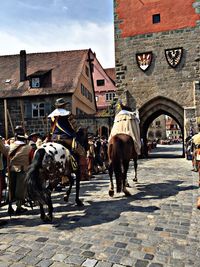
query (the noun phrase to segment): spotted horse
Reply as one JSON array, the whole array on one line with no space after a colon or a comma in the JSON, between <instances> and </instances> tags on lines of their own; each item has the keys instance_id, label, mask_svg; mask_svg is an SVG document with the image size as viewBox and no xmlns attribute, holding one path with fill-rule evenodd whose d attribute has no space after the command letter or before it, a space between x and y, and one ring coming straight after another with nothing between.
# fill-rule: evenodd
<instances>
[{"instance_id":1,"label":"spotted horse","mask_svg":"<svg viewBox=\"0 0 200 267\"><path fill-rule=\"evenodd\" d=\"M27 198L32 201L38 202L40 207L40 215L41 219L45 222L51 222L53 218L53 206L51 197L51 193L54 188L61 182L63 176L67 176L69 179L69 187L63 200L67 201L69 197L74 181L73 180L72 173L75 173L76 177L76 202L78 206L84 205L79 198L80 180L80 171L78 167L75 171L72 165L71 156L70 151L60 144L52 142L47 142L49 143L42 144L36 151L32 162L26 176L27 192ZM48 209L48 214L45 214L44 205L47 205Z\"/></svg>"}]
</instances>

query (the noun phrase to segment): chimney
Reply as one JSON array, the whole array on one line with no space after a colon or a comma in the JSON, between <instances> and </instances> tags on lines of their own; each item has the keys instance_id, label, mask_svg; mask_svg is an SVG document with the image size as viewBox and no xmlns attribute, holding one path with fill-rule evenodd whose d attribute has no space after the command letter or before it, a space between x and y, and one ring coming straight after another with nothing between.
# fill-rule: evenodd
<instances>
[{"instance_id":1,"label":"chimney","mask_svg":"<svg viewBox=\"0 0 200 267\"><path fill-rule=\"evenodd\" d=\"M26 52L25 50L21 50L20 53L20 82L25 81L27 76L27 72L26 61Z\"/></svg>"}]
</instances>

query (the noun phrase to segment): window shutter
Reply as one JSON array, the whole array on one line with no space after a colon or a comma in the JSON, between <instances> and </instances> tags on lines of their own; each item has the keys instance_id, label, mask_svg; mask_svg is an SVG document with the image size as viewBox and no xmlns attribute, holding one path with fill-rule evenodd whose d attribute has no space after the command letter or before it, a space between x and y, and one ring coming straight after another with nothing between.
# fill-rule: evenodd
<instances>
[{"instance_id":1,"label":"window shutter","mask_svg":"<svg viewBox=\"0 0 200 267\"><path fill-rule=\"evenodd\" d=\"M31 103L26 103L25 106L24 118L27 119L33 118L32 117L32 107Z\"/></svg>"}]
</instances>

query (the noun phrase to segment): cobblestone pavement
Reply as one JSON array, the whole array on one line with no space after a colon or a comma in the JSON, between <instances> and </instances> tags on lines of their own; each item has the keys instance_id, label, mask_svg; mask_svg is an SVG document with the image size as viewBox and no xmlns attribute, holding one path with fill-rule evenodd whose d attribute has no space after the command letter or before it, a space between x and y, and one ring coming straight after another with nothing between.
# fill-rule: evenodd
<instances>
[{"instance_id":1,"label":"cobblestone pavement","mask_svg":"<svg viewBox=\"0 0 200 267\"><path fill-rule=\"evenodd\" d=\"M37 206L24 215L12 217L7 226L0 228L0 267L10 266L15 267L31 266L52 267L67 267L71 266L96 267L121 267L125 266L148 267L174 266L179 267L200 266L199 219L200 211L196 209L196 201L199 193L197 173L192 171L191 161L181 158L166 157L165 149L161 148L156 151L160 154L160 158L139 159L138 174L139 183L133 183L132 179L135 175L131 164L128 175L129 179L131 196L127 197L120 193L111 198L108 195L108 187L109 183L108 174L98 175L90 181L81 182L81 196L84 201L85 207L79 208L74 204L74 192L70 197L70 202L66 204L63 200L63 192L53 194L54 212L54 220L52 224L42 224L39 217L39 212ZM1 218L9 219L6 212L7 207L3 207L0 212ZM175 146L170 146L171 151L175 150Z\"/></svg>"}]
</instances>

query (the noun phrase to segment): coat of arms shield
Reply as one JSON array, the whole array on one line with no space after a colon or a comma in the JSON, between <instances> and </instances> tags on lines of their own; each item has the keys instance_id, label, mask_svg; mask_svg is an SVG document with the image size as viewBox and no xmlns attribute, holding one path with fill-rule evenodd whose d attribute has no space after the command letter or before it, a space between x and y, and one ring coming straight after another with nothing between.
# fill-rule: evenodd
<instances>
[{"instance_id":1,"label":"coat of arms shield","mask_svg":"<svg viewBox=\"0 0 200 267\"><path fill-rule=\"evenodd\" d=\"M165 56L168 63L172 68L176 68L179 64L181 61L183 53L183 48L181 47L177 47L179 48L166 49L165 52Z\"/></svg>"},{"instance_id":2,"label":"coat of arms shield","mask_svg":"<svg viewBox=\"0 0 200 267\"><path fill-rule=\"evenodd\" d=\"M141 70L145 72L150 67L152 60L152 54L153 56L152 52L146 52L142 53L137 53L136 56L136 60L138 65Z\"/></svg>"}]
</instances>

